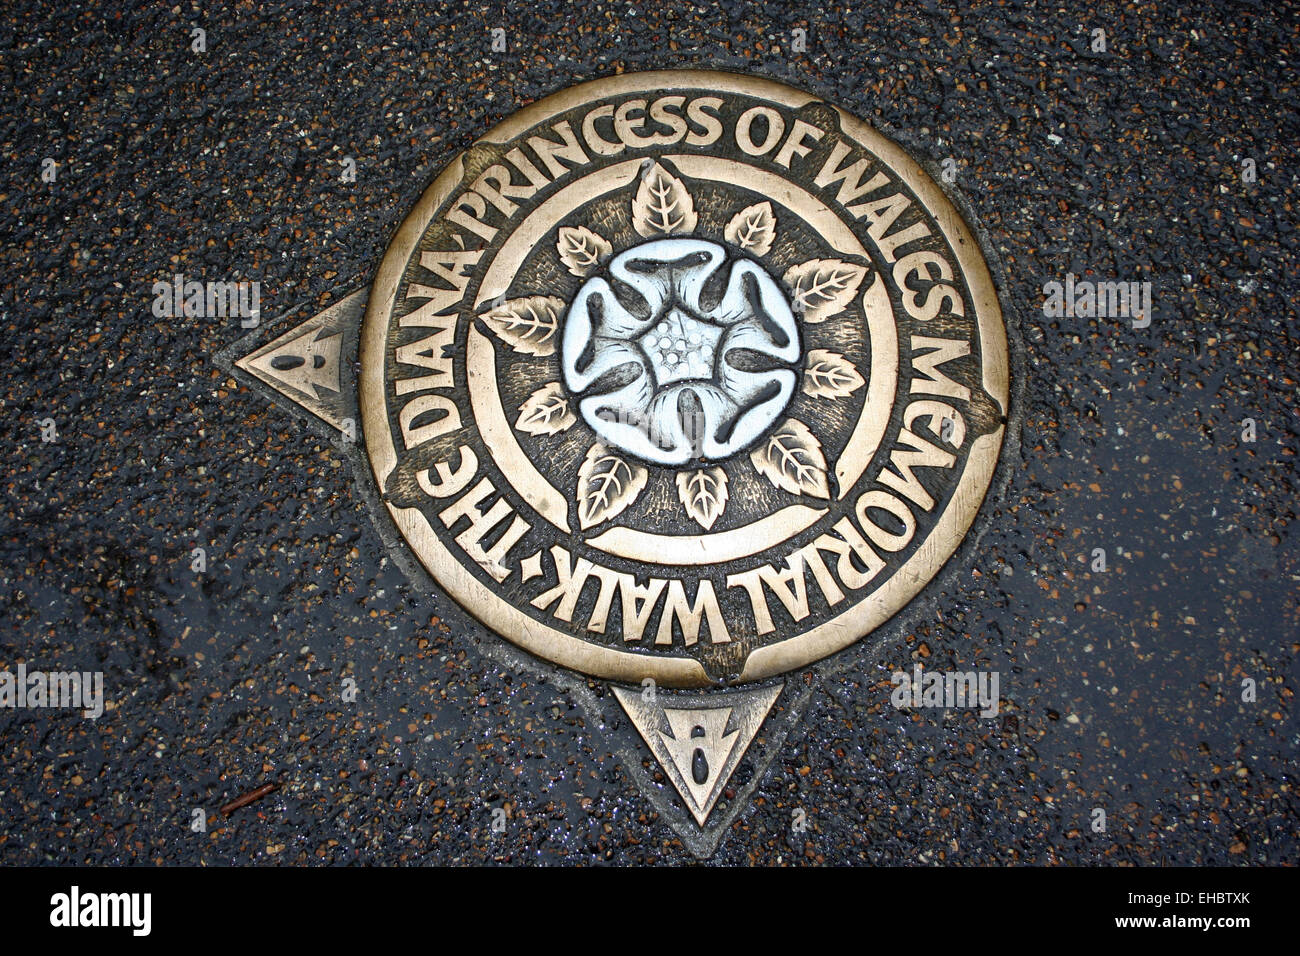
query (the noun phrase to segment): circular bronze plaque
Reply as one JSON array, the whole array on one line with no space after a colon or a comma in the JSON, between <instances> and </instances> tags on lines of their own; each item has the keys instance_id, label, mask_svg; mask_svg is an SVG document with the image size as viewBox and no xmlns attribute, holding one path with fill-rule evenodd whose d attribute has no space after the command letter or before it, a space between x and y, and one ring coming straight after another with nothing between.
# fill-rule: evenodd
<instances>
[{"instance_id":1,"label":"circular bronze plaque","mask_svg":"<svg viewBox=\"0 0 1300 956\"><path fill-rule=\"evenodd\" d=\"M1008 399L1007 341L994 285L971 231L941 190L903 150L865 124L807 94L766 80L722 73L678 71L618 76L573 87L514 114L450 164L423 196L387 251L372 290L362 336L361 399L365 439L380 494L406 542L439 585L487 626L539 657L596 677L683 687L760 680L816 661L868 635L917 595L959 546L989 486L1002 440Z\"/></svg>"}]
</instances>

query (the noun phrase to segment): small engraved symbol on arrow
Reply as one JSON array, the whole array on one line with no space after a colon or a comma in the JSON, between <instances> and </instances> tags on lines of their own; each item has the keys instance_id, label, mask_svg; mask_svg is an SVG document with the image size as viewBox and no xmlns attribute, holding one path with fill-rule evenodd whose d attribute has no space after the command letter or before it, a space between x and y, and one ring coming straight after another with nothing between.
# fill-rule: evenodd
<instances>
[{"instance_id":1,"label":"small engraved symbol on arrow","mask_svg":"<svg viewBox=\"0 0 1300 956\"><path fill-rule=\"evenodd\" d=\"M707 804L712 791L737 740L738 731L724 734L733 708L725 707L712 710L664 709L672 734L659 731L662 741L682 777L697 807L703 807Z\"/></svg>"},{"instance_id":2,"label":"small engraved symbol on arrow","mask_svg":"<svg viewBox=\"0 0 1300 956\"><path fill-rule=\"evenodd\" d=\"M342 334L338 333L321 337L322 328L312 330L249 362L251 367L310 397L319 397L322 389L336 393L340 391L340 369L339 358Z\"/></svg>"}]
</instances>

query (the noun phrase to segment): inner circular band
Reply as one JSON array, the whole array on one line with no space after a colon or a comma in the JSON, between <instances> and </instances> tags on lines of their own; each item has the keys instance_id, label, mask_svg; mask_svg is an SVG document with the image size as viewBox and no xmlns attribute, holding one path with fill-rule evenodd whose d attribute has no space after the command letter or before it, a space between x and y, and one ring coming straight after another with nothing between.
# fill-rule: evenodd
<instances>
[{"instance_id":1,"label":"inner circular band","mask_svg":"<svg viewBox=\"0 0 1300 956\"><path fill-rule=\"evenodd\" d=\"M586 541L587 545L617 556L643 561L645 553L654 553L659 563L692 566L712 565L760 553L809 528L829 510L794 504L739 528L702 535L666 535L617 525ZM472 412L485 445L516 492L545 519L569 535L568 498L544 477L521 448L506 417L496 376L495 350L492 341L471 327L467 351L467 372L482 387L469 389ZM883 279L879 278L861 297L872 345L870 378L862 412L841 457L832 466L843 499L871 462L887 428L896 392L898 369L897 328ZM506 295L519 263L558 222L586 203L632 183L642 171L641 159L610 165L564 188L538 206L505 241L484 272L475 300L475 312L485 303ZM787 179L738 161L698 155L664 155L686 177L725 183L745 182L809 224L830 245L842 254L872 259L862 243L828 205Z\"/></svg>"}]
</instances>

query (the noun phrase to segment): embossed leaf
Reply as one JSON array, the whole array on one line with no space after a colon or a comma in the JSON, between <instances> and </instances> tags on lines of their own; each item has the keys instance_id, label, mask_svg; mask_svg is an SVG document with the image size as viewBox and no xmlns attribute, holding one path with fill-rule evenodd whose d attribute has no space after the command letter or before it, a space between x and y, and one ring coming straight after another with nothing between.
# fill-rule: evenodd
<instances>
[{"instance_id":1,"label":"embossed leaf","mask_svg":"<svg viewBox=\"0 0 1300 956\"><path fill-rule=\"evenodd\" d=\"M794 494L804 494L824 498L830 498L826 463L820 444L805 425L796 419L787 419L762 442L751 454L751 459L758 472L779 488Z\"/></svg>"},{"instance_id":2,"label":"embossed leaf","mask_svg":"<svg viewBox=\"0 0 1300 956\"><path fill-rule=\"evenodd\" d=\"M590 449L579 470L578 483L578 509L580 525L583 530L615 517L633 503L647 483L648 473L642 465L628 462L607 450L604 445L598 443Z\"/></svg>"},{"instance_id":3,"label":"embossed leaf","mask_svg":"<svg viewBox=\"0 0 1300 956\"><path fill-rule=\"evenodd\" d=\"M690 517L707 530L711 528L724 510L729 499L728 482L725 471L718 466L698 470L677 472L676 483L680 499Z\"/></svg>"},{"instance_id":4,"label":"embossed leaf","mask_svg":"<svg viewBox=\"0 0 1300 956\"><path fill-rule=\"evenodd\" d=\"M571 274L580 277L586 277L596 268L603 259L611 254L612 246L608 241L586 227L560 227L557 246L561 260Z\"/></svg>"},{"instance_id":5,"label":"embossed leaf","mask_svg":"<svg viewBox=\"0 0 1300 956\"><path fill-rule=\"evenodd\" d=\"M565 306L563 300L555 297L538 295L509 300L485 313L482 317L492 331L516 352L537 356L549 356L555 352L559 315Z\"/></svg>"},{"instance_id":6,"label":"embossed leaf","mask_svg":"<svg viewBox=\"0 0 1300 956\"><path fill-rule=\"evenodd\" d=\"M807 323L819 323L837 315L848 307L868 271L866 267L834 259L816 259L791 267L782 278L792 295L792 307Z\"/></svg>"},{"instance_id":7,"label":"embossed leaf","mask_svg":"<svg viewBox=\"0 0 1300 956\"><path fill-rule=\"evenodd\" d=\"M691 233L696 228L697 220L693 199L682 182L656 162L643 176L632 205L632 223L637 233L646 238L657 238L665 236Z\"/></svg>"},{"instance_id":8,"label":"embossed leaf","mask_svg":"<svg viewBox=\"0 0 1300 956\"><path fill-rule=\"evenodd\" d=\"M765 201L748 207L735 215L724 230L724 236L727 241L739 246L751 255L758 256L766 255L774 242L776 221L770 202Z\"/></svg>"},{"instance_id":9,"label":"embossed leaf","mask_svg":"<svg viewBox=\"0 0 1300 956\"><path fill-rule=\"evenodd\" d=\"M576 420L566 396L557 382L552 382L533 392L520 408L520 413L515 427L528 434L543 435L556 434L570 427Z\"/></svg>"},{"instance_id":10,"label":"embossed leaf","mask_svg":"<svg viewBox=\"0 0 1300 956\"><path fill-rule=\"evenodd\" d=\"M842 355L833 351L818 349L809 352L803 380L803 391L810 396L825 398L839 398L848 396L865 383L863 378L854 365Z\"/></svg>"}]
</instances>

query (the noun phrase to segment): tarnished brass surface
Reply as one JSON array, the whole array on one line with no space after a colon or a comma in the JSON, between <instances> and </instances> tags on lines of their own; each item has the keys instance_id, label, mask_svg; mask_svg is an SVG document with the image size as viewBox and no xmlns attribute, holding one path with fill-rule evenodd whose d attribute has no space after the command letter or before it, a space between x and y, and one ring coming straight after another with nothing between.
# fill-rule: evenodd
<instances>
[{"instance_id":1,"label":"tarnished brass surface","mask_svg":"<svg viewBox=\"0 0 1300 956\"><path fill-rule=\"evenodd\" d=\"M441 588L502 637L553 663L611 681L692 687L763 680L808 665L863 638L914 598L959 546L990 487L1009 404L1007 344L996 291L971 231L936 183L905 152L870 127L811 96L769 81L722 73L676 71L625 75L569 88L511 116L448 166L398 230L372 287L361 335L360 406L366 447L381 496L403 538ZM699 821L717 793L709 786L673 780ZM676 747L662 723L688 719L683 709L643 735L657 753ZM695 717L713 746L733 732L701 710Z\"/></svg>"}]
</instances>

